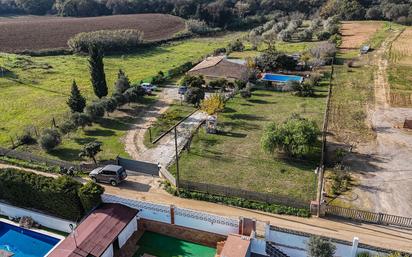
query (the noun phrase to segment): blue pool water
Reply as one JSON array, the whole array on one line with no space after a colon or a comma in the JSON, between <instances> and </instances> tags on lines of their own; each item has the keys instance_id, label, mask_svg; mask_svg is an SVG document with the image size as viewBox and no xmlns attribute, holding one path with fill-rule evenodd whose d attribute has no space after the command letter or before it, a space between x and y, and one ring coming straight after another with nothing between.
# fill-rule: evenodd
<instances>
[{"instance_id":1,"label":"blue pool water","mask_svg":"<svg viewBox=\"0 0 412 257\"><path fill-rule=\"evenodd\" d=\"M25 229L1 222L0 223L0 249L13 253L14 253L13 257L42 257L46 255L60 240L41 234Z\"/></svg>"},{"instance_id":2,"label":"blue pool water","mask_svg":"<svg viewBox=\"0 0 412 257\"><path fill-rule=\"evenodd\" d=\"M265 73L262 78L262 80L277 82L281 82L296 81L301 82L303 79L303 77L294 75L287 75L277 74Z\"/></svg>"}]
</instances>

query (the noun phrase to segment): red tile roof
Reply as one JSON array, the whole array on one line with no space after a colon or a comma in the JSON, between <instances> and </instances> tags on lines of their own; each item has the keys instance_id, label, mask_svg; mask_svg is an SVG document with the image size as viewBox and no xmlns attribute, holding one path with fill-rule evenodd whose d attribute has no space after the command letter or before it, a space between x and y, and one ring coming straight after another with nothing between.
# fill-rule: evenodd
<instances>
[{"instance_id":1,"label":"red tile roof","mask_svg":"<svg viewBox=\"0 0 412 257\"><path fill-rule=\"evenodd\" d=\"M120 204L104 204L89 215L75 230L75 234L78 247L76 249L75 241L73 235L69 236L60 243L47 257L86 257L90 255L100 257L104 252L113 242L123 230L137 214L139 211Z\"/></svg>"}]
</instances>

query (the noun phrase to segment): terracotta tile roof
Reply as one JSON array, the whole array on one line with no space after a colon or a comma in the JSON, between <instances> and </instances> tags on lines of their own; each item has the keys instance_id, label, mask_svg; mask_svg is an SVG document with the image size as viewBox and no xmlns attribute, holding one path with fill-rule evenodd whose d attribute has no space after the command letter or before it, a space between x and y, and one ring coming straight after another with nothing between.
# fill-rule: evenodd
<instances>
[{"instance_id":1,"label":"terracotta tile roof","mask_svg":"<svg viewBox=\"0 0 412 257\"><path fill-rule=\"evenodd\" d=\"M250 252L250 249L251 241L250 237L233 234L230 234L227 239L220 255L222 257L242 257L249 256Z\"/></svg>"},{"instance_id":2,"label":"terracotta tile roof","mask_svg":"<svg viewBox=\"0 0 412 257\"><path fill-rule=\"evenodd\" d=\"M211 56L213 57L208 57L204 60L191 69L190 71L195 71L206 68L212 67L216 65L226 57L222 56Z\"/></svg>"},{"instance_id":3,"label":"terracotta tile roof","mask_svg":"<svg viewBox=\"0 0 412 257\"><path fill-rule=\"evenodd\" d=\"M76 239L78 247L76 248L74 237L71 235L62 241L47 257L74 257L101 256L104 252L113 242L132 219L137 215L138 211L120 204L103 204L100 208L91 213L75 230Z\"/></svg>"},{"instance_id":4,"label":"terracotta tile roof","mask_svg":"<svg viewBox=\"0 0 412 257\"><path fill-rule=\"evenodd\" d=\"M227 60L224 56L221 56L212 58L216 59L209 60L207 59L196 66L187 73L194 75L200 75L217 78L236 79L246 80L248 75L248 70L246 65Z\"/></svg>"}]
</instances>

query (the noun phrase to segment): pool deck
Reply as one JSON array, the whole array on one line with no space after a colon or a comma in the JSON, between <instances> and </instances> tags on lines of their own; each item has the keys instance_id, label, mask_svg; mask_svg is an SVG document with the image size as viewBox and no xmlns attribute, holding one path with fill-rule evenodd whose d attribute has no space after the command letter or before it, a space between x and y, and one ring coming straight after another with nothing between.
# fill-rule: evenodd
<instances>
[{"instance_id":1,"label":"pool deck","mask_svg":"<svg viewBox=\"0 0 412 257\"><path fill-rule=\"evenodd\" d=\"M23 228L37 233L39 233L45 235L61 240L65 238L64 236L47 231L42 229L34 228L29 229L27 228ZM18 227L20 227L18 223L8 220L9 219L0 218L0 222L1 222Z\"/></svg>"}]
</instances>

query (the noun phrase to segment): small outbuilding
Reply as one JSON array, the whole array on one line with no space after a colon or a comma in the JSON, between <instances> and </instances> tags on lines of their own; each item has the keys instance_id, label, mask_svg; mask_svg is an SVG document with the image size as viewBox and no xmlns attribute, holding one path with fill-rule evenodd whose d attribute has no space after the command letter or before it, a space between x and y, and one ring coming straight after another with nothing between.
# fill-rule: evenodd
<instances>
[{"instance_id":1,"label":"small outbuilding","mask_svg":"<svg viewBox=\"0 0 412 257\"><path fill-rule=\"evenodd\" d=\"M404 123L403 128L410 129L412 129L412 119L405 119Z\"/></svg>"},{"instance_id":2,"label":"small outbuilding","mask_svg":"<svg viewBox=\"0 0 412 257\"><path fill-rule=\"evenodd\" d=\"M83 221L80 224L71 235L70 235L59 244L46 257L113 257L117 251L122 248L137 229L137 217L138 210L119 204L103 204L102 206L94 211Z\"/></svg>"},{"instance_id":3,"label":"small outbuilding","mask_svg":"<svg viewBox=\"0 0 412 257\"><path fill-rule=\"evenodd\" d=\"M195 76L198 75L202 75L206 81L210 81L218 79L226 79L230 81L240 80L247 81L248 77L248 69L245 61L238 59L229 59L225 56L211 56L213 57L208 57L197 65L187 72L187 74Z\"/></svg>"}]
</instances>

